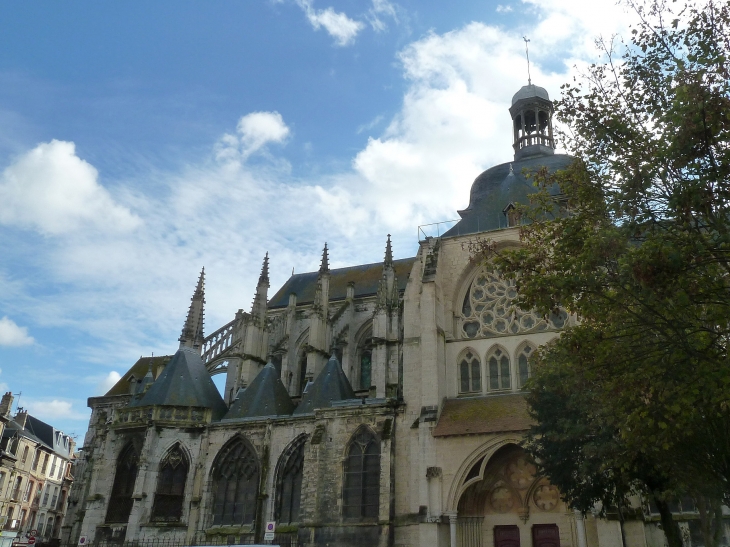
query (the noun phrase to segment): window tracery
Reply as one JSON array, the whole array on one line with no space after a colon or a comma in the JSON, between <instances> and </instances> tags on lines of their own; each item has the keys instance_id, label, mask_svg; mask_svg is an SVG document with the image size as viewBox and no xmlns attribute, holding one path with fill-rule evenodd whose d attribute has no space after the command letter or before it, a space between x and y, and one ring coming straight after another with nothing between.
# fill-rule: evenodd
<instances>
[{"instance_id":1,"label":"window tracery","mask_svg":"<svg viewBox=\"0 0 730 547\"><path fill-rule=\"evenodd\" d=\"M517 363L518 373L519 387L523 387L531 375L531 369L529 360L536 349L529 343L523 346L517 357Z\"/></svg>"},{"instance_id":2,"label":"window tracery","mask_svg":"<svg viewBox=\"0 0 730 547\"><path fill-rule=\"evenodd\" d=\"M564 309L547 317L541 317L533 311L526 311L519 308L516 302L518 296L514 280L503 279L498 273L483 268L475 277L465 295L461 311L461 329L463 336L470 338L485 337L543 331L549 329L559 329L565 326L568 317Z\"/></svg>"},{"instance_id":3,"label":"window tracery","mask_svg":"<svg viewBox=\"0 0 730 547\"><path fill-rule=\"evenodd\" d=\"M112 523L127 523L133 504L133 493L138 471L139 456L132 443L130 443L123 449L118 457L114 481L107 511L106 521Z\"/></svg>"},{"instance_id":4,"label":"window tracery","mask_svg":"<svg viewBox=\"0 0 730 547\"><path fill-rule=\"evenodd\" d=\"M291 523L298 522L301 497L301 491L303 476L304 448L306 439L303 437L286 453L282 457L283 466L280 471L277 482L277 501L275 513L275 520L282 523Z\"/></svg>"},{"instance_id":5,"label":"window tracery","mask_svg":"<svg viewBox=\"0 0 730 547\"><path fill-rule=\"evenodd\" d=\"M511 371L509 355L500 347L496 347L490 353L487 359L488 372L489 376L489 391L511 389Z\"/></svg>"},{"instance_id":6,"label":"window tracery","mask_svg":"<svg viewBox=\"0 0 730 547\"><path fill-rule=\"evenodd\" d=\"M213 520L213 525L243 525L253 523L256 511L260 470L258 459L252 448L241 438L237 438L223 448L216 459L213 469L213 493L214 497Z\"/></svg>"},{"instance_id":7,"label":"window tracery","mask_svg":"<svg viewBox=\"0 0 730 547\"><path fill-rule=\"evenodd\" d=\"M185 455L179 445L175 445L166 455L161 462L158 476L152 515L152 521L176 522L181 520L184 497L185 484L189 468Z\"/></svg>"},{"instance_id":8,"label":"window tracery","mask_svg":"<svg viewBox=\"0 0 730 547\"><path fill-rule=\"evenodd\" d=\"M380 448L378 440L368 429L363 427L355 435L349 445L345 466L343 497L343 513L345 518L352 519L377 519L379 511L380 469Z\"/></svg>"},{"instance_id":9,"label":"window tracery","mask_svg":"<svg viewBox=\"0 0 730 547\"><path fill-rule=\"evenodd\" d=\"M469 348L461 356L459 360L459 372L460 380L459 389L460 393L481 392L482 387L481 382L481 364L479 359L475 352Z\"/></svg>"}]
</instances>

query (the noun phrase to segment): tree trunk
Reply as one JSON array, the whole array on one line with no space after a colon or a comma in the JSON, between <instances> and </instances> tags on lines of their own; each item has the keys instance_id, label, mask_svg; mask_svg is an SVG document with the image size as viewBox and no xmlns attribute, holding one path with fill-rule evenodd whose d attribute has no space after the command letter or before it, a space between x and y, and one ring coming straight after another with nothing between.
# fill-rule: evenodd
<instances>
[{"instance_id":1,"label":"tree trunk","mask_svg":"<svg viewBox=\"0 0 730 547\"><path fill-rule=\"evenodd\" d=\"M699 496L695 499L700 516L700 525L705 547L719 547L722 536L722 507L721 500Z\"/></svg>"},{"instance_id":2,"label":"tree trunk","mask_svg":"<svg viewBox=\"0 0 730 547\"><path fill-rule=\"evenodd\" d=\"M683 547L682 536L678 523L673 520L672 514L667 503L663 500L660 499L652 493L652 496L661 516L661 521L667 542L667 547Z\"/></svg>"}]
</instances>

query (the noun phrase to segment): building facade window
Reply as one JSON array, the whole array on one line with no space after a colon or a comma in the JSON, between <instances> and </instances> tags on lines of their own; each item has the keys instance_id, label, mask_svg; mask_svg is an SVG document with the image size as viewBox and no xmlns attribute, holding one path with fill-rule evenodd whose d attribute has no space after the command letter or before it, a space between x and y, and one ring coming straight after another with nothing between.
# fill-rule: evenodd
<instances>
[{"instance_id":1,"label":"building facade window","mask_svg":"<svg viewBox=\"0 0 730 547\"><path fill-rule=\"evenodd\" d=\"M277 496L275 512L275 520L284 523L291 523L298 522L301 496L301 489L303 477L304 449L306 438L302 437L291 446L281 457L280 469L277 478Z\"/></svg>"},{"instance_id":2,"label":"building facade window","mask_svg":"<svg viewBox=\"0 0 730 547\"><path fill-rule=\"evenodd\" d=\"M123 523L128 521L133 505L133 494L138 471L139 456L134 446L130 443L121 451L117 461L115 476L106 517L106 521L110 523Z\"/></svg>"},{"instance_id":3,"label":"building facade window","mask_svg":"<svg viewBox=\"0 0 730 547\"><path fill-rule=\"evenodd\" d=\"M44 536L48 538L52 537L53 529L53 516L49 517L48 518L44 532Z\"/></svg>"},{"instance_id":4,"label":"building facade window","mask_svg":"<svg viewBox=\"0 0 730 547\"><path fill-rule=\"evenodd\" d=\"M24 447L22 458L22 463L26 463L29 451L29 447L27 446Z\"/></svg>"},{"instance_id":5,"label":"building facade window","mask_svg":"<svg viewBox=\"0 0 730 547\"><path fill-rule=\"evenodd\" d=\"M476 353L469 348L459 357L459 393L466 393L481 392L482 387L481 376L481 363Z\"/></svg>"},{"instance_id":6,"label":"building facade window","mask_svg":"<svg viewBox=\"0 0 730 547\"><path fill-rule=\"evenodd\" d=\"M44 458L41 471L42 474L45 474L47 469L49 460L49 456L48 454L44 454Z\"/></svg>"},{"instance_id":7,"label":"building facade window","mask_svg":"<svg viewBox=\"0 0 730 547\"><path fill-rule=\"evenodd\" d=\"M531 375L531 370L529 360L536 349L530 344L526 344L521 349L517 357L518 376L519 382L519 387L523 387Z\"/></svg>"},{"instance_id":8,"label":"building facade window","mask_svg":"<svg viewBox=\"0 0 730 547\"><path fill-rule=\"evenodd\" d=\"M488 372L489 376L489 389L490 391L511 389L511 370L509 357L505 351L500 347L496 347L490 353L487 359Z\"/></svg>"},{"instance_id":9,"label":"building facade window","mask_svg":"<svg viewBox=\"0 0 730 547\"><path fill-rule=\"evenodd\" d=\"M36 450L33 461L32 466L32 471L36 471L38 467L39 459L41 455L41 451L40 450Z\"/></svg>"},{"instance_id":10,"label":"building facade window","mask_svg":"<svg viewBox=\"0 0 730 547\"><path fill-rule=\"evenodd\" d=\"M58 499L59 486L55 486L54 489L50 507L51 507L51 509L55 510Z\"/></svg>"},{"instance_id":11,"label":"building facade window","mask_svg":"<svg viewBox=\"0 0 730 547\"><path fill-rule=\"evenodd\" d=\"M346 519L373 520L378 519L379 509L380 477L380 445L374 434L369 429L362 427L354 436L350 442L345 460L343 498L343 514Z\"/></svg>"},{"instance_id":12,"label":"building facade window","mask_svg":"<svg viewBox=\"0 0 730 547\"><path fill-rule=\"evenodd\" d=\"M213 509L213 525L241 525L252 524L255 518L260 472L260 467L258 459L252 447L241 437L235 439L222 449L213 466L213 475L212 479L214 500Z\"/></svg>"},{"instance_id":13,"label":"building facade window","mask_svg":"<svg viewBox=\"0 0 730 547\"><path fill-rule=\"evenodd\" d=\"M11 499L15 500L19 500L20 498L21 489L22 483L22 477L17 477L11 496Z\"/></svg>"},{"instance_id":14,"label":"building facade window","mask_svg":"<svg viewBox=\"0 0 730 547\"><path fill-rule=\"evenodd\" d=\"M34 482L29 480L23 497L23 501L26 502L31 498Z\"/></svg>"},{"instance_id":15,"label":"building facade window","mask_svg":"<svg viewBox=\"0 0 730 547\"><path fill-rule=\"evenodd\" d=\"M461 335L470 339L541 331L564 328L568 318L567 313L563 310L544 318L533 311L524 311L517 306L518 296L514 280L503 279L498 272L483 268L474 278L465 294L461 309L460 326Z\"/></svg>"},{"instance_id":16,"label":"building facade window","mask_svg":"<svg viewBox=\"0 0 730 547\"><path fill-rule=\"evenodd\" d=\"M152 521L179 522L182 518L185 484L189 468L185 454L179 445L175 445L166 455L161 462L157 481L157 485L152 513Z\"/></svg>"}]
</instances>

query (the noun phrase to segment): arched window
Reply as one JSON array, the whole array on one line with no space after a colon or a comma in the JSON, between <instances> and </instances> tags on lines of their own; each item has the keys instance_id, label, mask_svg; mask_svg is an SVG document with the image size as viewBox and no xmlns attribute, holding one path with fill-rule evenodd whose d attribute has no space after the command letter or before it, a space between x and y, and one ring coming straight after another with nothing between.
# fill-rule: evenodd
<instances>
[{"instance_id":1,"label":"arched window","mask_svg":"<svg viewBox=\"0 0 730 547\"><path fill-rule=\"evenodd\" d=\"M307 367L307 353L303 349L299 357L299 394L303 394L307 381L306 375Z\"/></svg>"},{"instance_id":2,"label":"arched window","mask_svg":"<svg viewBox=\"0 0 730 547\"><path fill-rule=\"evenodd\" d=\"M350 442L345 463L343 498L343 514L346 519L377 519L379 511L380 467L380 446L378 440L368 429L363 427L358 431Z\"/></svg>"},{"instance_id":3,"label":"arched window","mask_svg":"<svg viewBox=\"0 0 730 547\"><path fill-rule=\"evenodd\" d=\"M502 348L496 346L490 353L487 359L489 378L489 391L511 389L511 380L510 361L508 356Z\"/></svg>"},{"instance_id":4,"label":"arched window","mask_svg":"<svg viewBox=\"0 0 730 547\"><path fill-rule=\"evenodd\" d=\"M469 339L543 331L550 329L559 329L564 327L568 318L567 313L563 310L545 317L537 315L534 311L521 310L517 305L518 296L514 280L503 279L498 272L484 268L477 273L466 292L461 306L460 335Z\"/></svg>"},{"instance_id":5,"label":"arched window","mask_svg":"<svg viewBox=\"0 0 730 547\"><path fill-rule=\"evenodd\" d=\"M518 374L519 382L519 387L523 387L527 381L531 374L531 370L529 360L535 349L531 344L526 344L522 348L517 357Z\"/></svg>"},{"instance_id":6,"label":"arched window","mask_svg":"<svg viewBox=\"0 0 730 547\"><path fill-rule=\"evenodd\" d=\"M303 477L304 447L306 438L302 437L291 446L282 456L280 462L280 468L277 479L277 499L275 511L275 520L282 523L291 523L298 522L300 506L302 481Z\"/></svg>"},{"instance_id":7,"label":"arched window","mask_svg":"<svg viewBox=\"0 0 730 547\"><path fill-rule=\"evenodd\" d=\"M117 462L115 476L106 517L106 521L110 523L126 523L132 510L133 502L132 496L138 471L138 453L130 442L121 452Z\"/></svg>"},{"instance_id":8,"label":"arched window","mask_svg":"<svg viewBox=\"0 0 730 547\"><path fill-rule=\"evenodd\" d=\"M357 348L357 364L359 369L357 379L357 384L360 390L368 390L372 385L372 351L373 347L372 340L372 326L368 326L360 336Z\"/></svg>"},{"instance_id":9,"label":"arched window","mask_svg":"<svg viewBox=\"0 0 730 547\"><path fill-rule=\"evenodd\" d=\"M152 515L152 521L176 522L181 521L184 496L184 489L189 467L186 456L179 445L175 445L165 456L161 462L158 476Z\"/></svg>"},{"instance_id":10,"label":"arched window","mask_svg":"<svg viewBox=\"0 0 730 547\"><path fill-rule=\"evenodd\" d=\"M258 459L254 451L244 439L236 438L223 448L217 457L213 467L213 493L214 497L213 518L213 525L241 525L253 523L255 517L260 471Z\"/></svg>"},{"instance_id":11,"label":"arched window","mask_svg":"<svg viewBox=\"0 0 730 547\"><path fill-rule=\"evenodd\" d=\"M461 356L459 360L459 370L460 384L459 393L481 392L481 364L477 355L473 350L467 349Z\"/></svg>"}]
</instances>

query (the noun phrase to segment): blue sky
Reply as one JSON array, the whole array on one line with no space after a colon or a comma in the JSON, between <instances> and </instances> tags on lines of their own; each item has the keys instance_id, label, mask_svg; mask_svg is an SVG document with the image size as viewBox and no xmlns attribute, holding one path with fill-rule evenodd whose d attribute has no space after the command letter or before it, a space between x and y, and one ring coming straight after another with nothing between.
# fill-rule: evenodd
<instances>
[{"instance_id":1,"label":"blue sky","mask_svg":"<svg viewBox=\"0 0 730 547\"><path fill-rule=\"evenodd\" d=\"M271 254L272 294L291 273L315 270L326 240L334 267L381 260L386 234L392 233L396 257L413 256L417 247L417 225L456 218L456 210L467 205L471 182L485 167L511 159L508 100L527 81L523 35L529 36L533 80L557 97L561 84L598 56L592 41L599 35L625 34L629 16L610 1L529 0L519 1L352 0L160 1L1 3L0 11L0 389L20 393L20 405L82 440L87 420L86 397L100 394L141 355L173 353L200 268L206 266L207 333L230 320L238 308L249 309L264 252Z\"/></svg>"}]
</instances>

